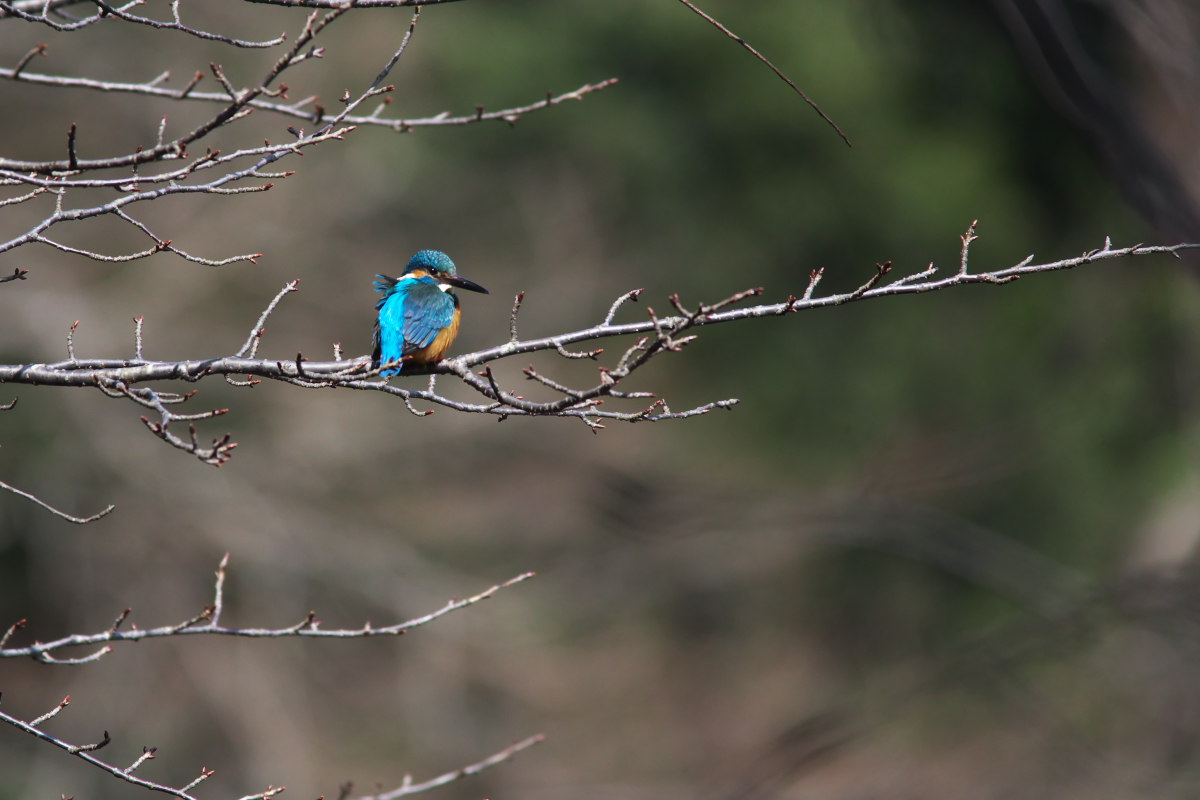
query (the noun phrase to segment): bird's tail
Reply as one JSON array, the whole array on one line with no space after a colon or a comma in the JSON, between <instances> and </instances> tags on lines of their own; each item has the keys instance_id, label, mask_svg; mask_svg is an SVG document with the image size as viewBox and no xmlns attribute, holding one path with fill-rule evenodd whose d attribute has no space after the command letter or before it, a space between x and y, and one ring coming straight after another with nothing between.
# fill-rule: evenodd
<instances>
[{"instance_id":1,"label":"bird's tail","mask_svg":"<svg viewBox=\"0 0 1200 800\"><path fill-rule=\"evenodd\" d=\"M376 279L373 284L375 291L386 294L392 290L398 282L398 279L384 274L377 274Z\"/></svg>"}]
</instances>

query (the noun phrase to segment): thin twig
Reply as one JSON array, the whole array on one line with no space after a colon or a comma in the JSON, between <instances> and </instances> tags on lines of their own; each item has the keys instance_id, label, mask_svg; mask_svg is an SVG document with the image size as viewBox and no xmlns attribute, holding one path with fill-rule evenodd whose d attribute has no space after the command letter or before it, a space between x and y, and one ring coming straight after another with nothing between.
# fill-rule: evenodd
<instances>
[{"instance_id":1,"label":"thin twig","mask_svg":"<svg viewBox=\"0 0 1200 800\"><path fill-rule=\"evenodd\" d=\"M52 506L33 494L17 488L0 480L0 489L5 490L30 500L60 518L72 523L81 525L93 522L109 514L115 509L115 505L109 505L99 512L87 517L77 517L62 511ZM11 409L16 400L3 410Z\"/></svg>"},{"instance_id":2,"label":"thin twig","mask_svg":"<svg viewBox=\"0 0 1200 800\"><path fill-rule=\"evenodd\" d=\"M144 319L144 314L133 318L134 326L135 352L135 359L142 360L143 356L143 340L142 335Z\"/></svg>"},{"instance_id":3,"label":"thin twig","mask_svg":"<svg viewBox=\"0 0 1200 800\"><path fill-rule=\"evenodd\" d=\"M262 337L265 333L265 325L268 319L283 298L288 294L298 290L299 279L297 278L287 283L271 301L261 314L251 331L242 347L236 354L240 357L253 357L256 352Z\"/></svg>"},{"instance_id":4,"label":"thin twig","mask_svg":"<svg viewBox=\"0 0 1200 800\"><path fill-rule=\"evenodd\" d=\"M979 221L974 219L968 227L966 232L960 238L962 243L960 257L959 275L964 276L968 274L968 260L970 244L978 238L975 233Z\"/></svg>"},{"instance_id":5,"label":"thin twig","mask_svg":"<svg viewBox=\"0 0 1200 800\"><path fill-rule=\"evenodd\" d=\"M474 764L451 771L429 780L419 783L414 783L407 777L399 788L386 792L354 798L356 800L397 800L402 797L427 791L476 775L486 769L509 760L519 753L545 740L545 734L536 734L520 741Z\"/></svg>"},{"instance_id":6,"label":"thin twig","mask_svg":"<svg viewBox=\"0 0 1200 800\"><path fill-rule=\"evenodd\" d=\"M0 720L40 740L48 743L127 783L152 791L165 794L185 800L197 800L194 795L189 794L190 789L213 773L202 767L201 777L179 788L145 779L132 774L135 767L150 756L145 755L130 767L123 769L97 757L93 753L107 746L112 740L108 731L104 731L102 738L97 742L81 745L73 745L39 728L40 720L27 722L0 710ZM283 787L269 789L265 792L243 798L241 800L266 800L283 791Z\"/></svg>"},{"instance_id":7,"label":"thin twig","mask_svg":"<svg viewBox=\"0 0 1200 800\"><path fill-rule=\"evenodd\" d=\"M514 343L518 341L517 317L525 295L525 291L521 291L514 297L514 301L510 316L509 335L509 342Z\"/></svg>"},{"instance_id":8,"label":"thin twig","mask_svg":"<svg viewBox=\"0 0 1200 800\"><path fill-rule=\"evenodd\" d=\"M825 122L832 127L847 146L852 146L851 140L831 118L802 90L785 74L744 39L733 32L720 22L698 8L689 0L678 0L684 5L736 42L767 66L782 80L796 92Z\"/></svg>"}]
</instances>

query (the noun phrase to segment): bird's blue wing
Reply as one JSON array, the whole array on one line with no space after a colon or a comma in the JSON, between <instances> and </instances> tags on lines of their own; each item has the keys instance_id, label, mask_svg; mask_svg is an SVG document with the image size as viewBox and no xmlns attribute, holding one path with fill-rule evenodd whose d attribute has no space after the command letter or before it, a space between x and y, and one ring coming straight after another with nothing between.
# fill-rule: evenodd
<instances>
[{"instance_id":1,"label":"bird's blue wing","mask_svg":"<svg viewBox=\"0 0 1200 800\"><path fill-rule=\"evenodd\" d=\"M441 291L435 283L417 279L398 280L379 275L374 287L385 295L375 304L378 311L374 335L373 366L399 360L404 356L430 345L441 330L451 324L455 307L453 298ZM381 372L385 376L395 375L401 371L399 367Z\"/></svg>"},{"instance_id":2,"label":"bird's blue wing","mask_svg":"<svg viewBox=\"0 0 1200 800\"><path fill-rule=\"evenodd\" d=\"M404 305L403 344L403 355L428 347L442 329L450 325L453 319L455 305L452 297L433 284L415 280L412 287L408 289Z\"/></svg>"}]
</instances>

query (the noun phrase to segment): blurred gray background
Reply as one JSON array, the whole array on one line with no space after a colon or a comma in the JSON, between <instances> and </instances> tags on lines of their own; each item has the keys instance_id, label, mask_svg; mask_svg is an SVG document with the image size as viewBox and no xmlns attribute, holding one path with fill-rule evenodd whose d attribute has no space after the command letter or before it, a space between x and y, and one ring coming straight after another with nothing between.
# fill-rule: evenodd
<instances>
[{"instance_id":1,"label":"blurred gray background","mask_svg":"<svg viewBox=\"0 0 1200 800\"><path fill-rule=\"evenodd\" d=\"M684 422L611 427L596 436L578 421L436 414L419 420L386 395L205 382L195 403L234 410L201 430L241 443L228 465L212 469L148 436L133 405L80 390L0 386L0 402L21 398L0 420L0 478L78 514L116 503L116 513L86 528L70 526L16 496L0 494L0 625L30 619L13 643L105 629L126 605L140 627L180 622L209 602L216 563L231 552L226 624L287 626L314 608L326 627L393 624L531 569L539 577L400 639L357 641L166 640L124 646L90 667L0 662L4 709L27 719L73 697L47 729L75 743L114 736L103 755L122 766L153 744L159 755L138 774L179 785L207 766L218 771L197 794L233 798L285 783L288 797L334 796L348 779L360 794L463 766L537 731L549 740L510 763L436 793L441 798L1126 798L1194 796L1200 783L1195 546L1200 527L1200 299L1193 263L1161 257L1100 264L998 287L972 287L707 329L696 344L639 372L635 387L663 393L675 407L739 396L736 410ZM597 323L617 295L640 286L657 309L673 291L690 304L760 285L772 301L803 290L810 269L825 267L827 290L857 286L885 259L904 272L957 266L960 233L979 218L975 270L1075 255L1104 243L1197 241L1197 12L1188 2L706 2L703 6L773 59L851 135L851 150L763 66L677 2L472 2L427 8L393 77L397 117L503 108L615 76L618 86L520 121L394 134L366 129L285 164L299 172L262 195L172 198L139 211L158 233L203 256L264 252L259 263L207 269L166 254L127 264L100 264L31 245L0 257L0 272L29 268L30 280L0 286L0 361L58 361L70 323L80 357L132 354L132 316L144 315L147 358L199 358L236 352L262 308L287 280L302 279L271 319L261 353L278 359L369 351L374 272L396 272L417 248L442 248L492 295L467 295L458 353L504 341L512 295L525 290L522 333L543 336ZM51 46L31 70L139 81L171 68L173 86L218 60L238 85L256 79L276 56L114 22L71 35L8 20L0 38L0 62L10 66L39 41ZM4 83L0 150L12 157L59 157L70 122L79 123L81 156L121 153L152 139L163 113L180 129L210 110L162 101ZM411 17L406 10L357 10L328 30L326 55L289 75L292 98L362 89L395 49ZM0 797L134 797L138 791L12 729L0 729ZM305 13L292 9L191 3L188 20L246 38L297 30ZM147 246L125 226L100 220L54 230L71 243L119 253ZM226 143L282 140L291 121L258 114L216 137ZM576 366L548 356L535 362L548 375L578 375ZM526 359L498 363L500 380L518 385ZM29 225L17 211L0 218L4 239Z\"/></svg>"}]
</instances>

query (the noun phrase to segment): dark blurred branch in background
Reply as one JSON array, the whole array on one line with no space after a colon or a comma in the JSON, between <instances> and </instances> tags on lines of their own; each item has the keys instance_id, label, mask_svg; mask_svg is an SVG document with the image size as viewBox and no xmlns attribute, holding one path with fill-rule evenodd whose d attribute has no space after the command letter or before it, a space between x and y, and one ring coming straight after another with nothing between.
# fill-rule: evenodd
<instances>
[{"instance_id":1,"label":"dark blurred branch in background","mask_svg":"<svg viewBox=\"0 0 1200 800\"><path fill-rule=\"evenodd\" d=\"M1013 618L969 633L946 652L934 656L916 655L893 673L901 676L881 691L852 693L820 710L802 715L783 729L723 787L708 795L709 800L763 800L783 795L789 786L880 738L882 731L974 685L984 684L996 692L1035 728L1039 715L1057 702L1039 688L1036 670L1051 662L1075 664L1072 680L1086 683L1112 667L1102 659L1088 659L1084 654L1123 631L1135 631L1160 639L1189 663L1200 639L1200 581L1188 570L1152 568L1094 579L1011 537L961 518L894 500L859 498L852 509L842 509L829 520L825 534L831 546L853 550L889 552L1007 599L1022 610ZM1117 774L1116 759L1096 758L1084 732L1068 732L1054 759L1104 782L1106 770Z\"/></svg>"},{"instance_id":2,"label":"dark blurred branch in background","mask_svg":"<svg viewBox=\"0 0 1200 800\"><path fill-rule=\"evenodd\" d=\"M1144 217L1171 238L1194 239L1200 234L1200 199L1187 188L1195 185L1195 142L1200 133L1200 111L1195 99L1200 95L1200 71L1196 67L1195 53L1200 52L1200 15L1193 0L1104 0L1082 3L1069 0L993 0L1034 80L1062 114L1076 124L1102 155L1113 178ZM1134 54L1132 63L1114 64L1111 44L1102 41L1105 37L1122 39L1119 51ZM1137 75L1136 79L1122 80L1121 70Z\"/></svg>"}]
</instances>

